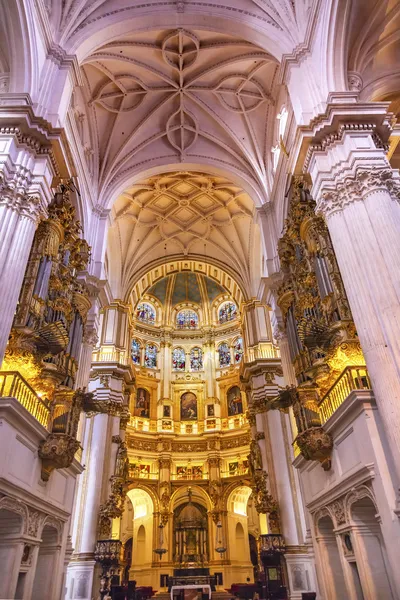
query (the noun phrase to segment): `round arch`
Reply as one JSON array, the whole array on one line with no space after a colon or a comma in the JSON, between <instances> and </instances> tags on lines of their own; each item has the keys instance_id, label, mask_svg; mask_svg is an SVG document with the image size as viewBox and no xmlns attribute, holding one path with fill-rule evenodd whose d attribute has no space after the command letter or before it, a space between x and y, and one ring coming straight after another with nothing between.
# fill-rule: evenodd
<instances>
[{"instance_id":1,"label":"round arch","mask_svg":"<svg viewBox=\"0 0 400 600\"><path fill-rule=\"evenodd\" d=\"M189 271L205 275L215 281L225 289L233 299L238 307L247 300L246 287L238 276L230 271L227 267L223 267L210 260L206 261L199 259L192 258L187 260L169 260L165 262L157 261L151 265L140 270L136 273L131 283L126 299L134 306L143 298L149 288L153 286L157 281L171 274Z\"/></svg>"},{"instance_id":2,"label":"round arch","mask_svg":"<svg viewBox=\"0 0 400 600\"><path fill-rule=\"evenodd\" d=\"M209 495L203 489L198 486L190 486L191 494L192 501L201 505L205 507L208 511L212 511L212 503ZM185 487L181 487L173 493L171 497L171 501L170 505L172 510L173 510L180 506L188 501L188 489Z\"/></svg>"},{"instance_id":3,"label":"round arch","mask_svg":"<svg viewBox=\"0 0 400 600\"><path fill-rule=\"evenodd\" d=\"M149 11L147 5L131 6L116 9L82 23L73 31L68 29L60 41L69 53L76 54L80 63L97 48L111 42L116 38L133 32L137 33L159 28L173 29L177 27L213 31L219 33L236 34L248 41L256 44L268 52L279 61L284 53L292 52L293 38L274 19L272 15L265 14L265 19L255 12L247 11L235 6L225 7L221 5L215 7L215 11L211 14L208 3L198 3L194 9L189 5L185 6L184 11L176 13L168 6L157 5L154 11ZM107 26L103 25L107 18Z\"/></svg>"},{"instance_id":4,"label":"round arch","mask_svg":"<svg viewBox=\"0 0 400 600\"><path fill-rule=\"evenodd\" d=\"M153 490L149 487L139 482L131 485L133 486L129 488L127 492L127 496L131 502L133 506L132 498L142 499L146 504L150 499L151 503L151 509L153 513L159 510L159 502L157 497Z\"/></svg>"},{"instance_id":5,"label":"round arch","mask_svg":"<svg viewBox=\"0 0 400 600\"><path fill-rule=\"evenodd\" d=\"M234 488L230 493L227 500L227 510L234 514L242 516L247 516L247 507L248 501L252 493L251 487L241 485Z\"/></svg>"}]
</instances>

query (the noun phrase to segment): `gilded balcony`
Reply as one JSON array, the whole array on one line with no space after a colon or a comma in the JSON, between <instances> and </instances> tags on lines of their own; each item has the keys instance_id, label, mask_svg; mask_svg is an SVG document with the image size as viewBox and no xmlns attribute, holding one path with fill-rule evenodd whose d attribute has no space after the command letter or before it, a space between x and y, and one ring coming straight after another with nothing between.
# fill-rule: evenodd
<instances>
[{"instance_id":1,"label":"gilded balcony","mask_svg":"<svg viewBox=\"0 0 400 600\"><path fill-rule=\"evenodd\" d=\"M0 371L0 397L13 397L33 416L46 428L48 428L50 417L50 402L40 397L23 377L16 371Z\"/></svg>"},{"instance_id":2,"label":"gilded balcony","mask_svg":"<svg viewBox=\"0 0 400 600\"><path fill-rule=\"evenodd\" d=\"M371 385L368 372L365 366L348 366L323 397L318 406L322 425L328 420L341 405L353 390L366 390L371 389Z\"/></svg>"}]
</instances>

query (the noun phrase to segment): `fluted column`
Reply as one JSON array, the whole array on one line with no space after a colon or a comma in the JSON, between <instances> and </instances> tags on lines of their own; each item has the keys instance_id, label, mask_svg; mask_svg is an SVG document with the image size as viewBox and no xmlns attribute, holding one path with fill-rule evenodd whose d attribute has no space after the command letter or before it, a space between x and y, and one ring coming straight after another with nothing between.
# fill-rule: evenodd
<instances>
[{"instance_id":1,"label":"fluted column","mask_svg":"<svg viewBox=\"0 0 400 600\"><path fill-rule=\"evenodd\" d=\"M39 195L30 195L0 185L0 287L2 291L0 295L0 365L3 360L25 272L36 228L41 214L44 214L45 204Z\"/></svg>"},{"instance_id":2,"label":"fluted column","mask_svg":"<svg viewBox=\"0 0 400 600\"><path fill-rule=\"evenodd\" d=\"M310 170L314 183L313 192L317 205L317 210L325 216L370 376L381 417L385 427L397 472L396 487L400 482L400 219L400 185L398 173L392 171L374 128L366 126L363 130L342 132L342 139L313 153L310 163Z\"/></svg>"}]
</instances>

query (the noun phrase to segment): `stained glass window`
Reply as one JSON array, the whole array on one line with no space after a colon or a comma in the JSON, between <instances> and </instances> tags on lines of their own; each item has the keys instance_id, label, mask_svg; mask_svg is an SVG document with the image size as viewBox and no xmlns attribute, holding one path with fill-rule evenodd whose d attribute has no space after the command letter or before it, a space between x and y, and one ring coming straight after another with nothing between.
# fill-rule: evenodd
<instances>
[{"instance_id":1,"label":"stained glass window","mask_svg":"<svg viewBox=\"0 0 400 600\"><path fill-rule=\"evenodd\" d=\"M147 368L157 368L157 350L156 346L152 344L148 344L146 347L145 352L145 357L144 361Z\"/></svg>"},{"instance_id":2,"label":"stained glass window","mask_svg":"<svg viewBox=\"0 0 400 600\"><path fill-rule=\"evenodd\" d=\"M179 371L184 371L185 369L185 360L186 362L185 351L181 348L175 348L172 353L172 365L174 370Z\"/></svg>"},{"instance_id":3,"label":"stained glass window","mask_svg":"<svg viewBox=\"0 0 400 600\"><path fill-rule=\"evenodd\" d=\"M133 339L131 345L131 358L134 364L140 364L140 354L141 346L139 341L135 339Z\"/></svg>"},{"instance_id":4,"label":"stained glass window","mask_svg":"<svg viewBox=\"0 0 400 600\"><path fill-rule=\"evenodd\" d=\"M155 324L156 314L154 308L150 304L146 303L141 303L137 305L136 312L136 318L141 321L147 323L151 324Z\"/></svg>"},{"instance_id":5,"label":"stained glass window","mask_svg":"<svg viewBox=\"0 0 400 600\"><path fill-rule=\"evenodd\" d=\"M242 338L238 338L235 343L234 346L234 360L235 364L239 363L241 361L243 353L243 342Z\"/></svg>"},{"instance_id":6,"label":"stained glass window","mask_svg":"<svg viewBox=\"0 0 400 600\"><path fill-rule=\"evenodd\" d=\"M226 302L220 307L219 312L219 322L220 324L233 320L237 317L237 309L235 304L231 302Z\"/></svg>"},{"instance_id":7,"label":"stained glass window","mask_svg":"<svg viewBox=\"0 0 400 600\"><path fill-rule=\"evenodd\" d=\"M219 346L218 350L219 358L219 364L220 368L230 366L231 361L231 357L230 350L227 344L223 343Z\"/></svg>"},{"instance_id":8,"label":"stained glass window","mask_svg":"<svg viewBox=\"0 0 400 600\"><path fill-rule=\"evenodd\" d=\"M190 309L186 309L180 311L177 315L176 321L176 325L178 329L198 329L198 317L197 313Z\"/></svg>"},{"instance_id":9,"label":"stained glass window","mask_svg":"<svg viewBox=\"0 0 400 600\"><path fill-rule=\"evenodd\" d=\"M190 367L192 371L198 371L202 370L203 366L202 352L202 348L196 347L191 349L190 356Z\"/></svg>"}]
</instances>

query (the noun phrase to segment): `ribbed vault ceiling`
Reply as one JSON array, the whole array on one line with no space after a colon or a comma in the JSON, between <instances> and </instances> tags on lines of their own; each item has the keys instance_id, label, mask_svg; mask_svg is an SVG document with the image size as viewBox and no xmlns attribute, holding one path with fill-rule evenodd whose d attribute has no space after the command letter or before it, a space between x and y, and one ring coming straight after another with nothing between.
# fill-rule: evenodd
<instances>
[{"instance_id":1,"label":"ribbed vault ceiling","mask_svg":"<svg viewBox=\"0 0 400 600\"><path fill-rule=\"evenodd\" d=\"M267 52L244 40L234 36L181 28L174 30L156 31L129 35L100 47L83 61L82 70L84 89L75 91L73 100L76 120L93 178L98 186L99 196L108 199L110 193L129 179L130 174L139 173L163 164L202 164L213 165L220 170L229 171L247 181L260 203L267 199L267 191L271 178L271 141L268 126L269 110L274 103L272 95L278 67L277 61Z\"/></svg>"},{"instance_id":2,"label":"ribbed vault ceiling","mask_svg":"<svg viewBox=\"0 0 400 600\"><path fill-rule=\"evenodd\" d=\"M197 257L204 259L212 259L217 263L226 265L239 274L243 280L249 280L255 227L254 220L255 212L254 203L248 194L224 178L206 174L181 171L152 177L136 183L119 196L112 209L112 222L109 232L109 274L123 290L127 289L133 273L151 263L173 256Z\"/></svg>"}]
</instances>

